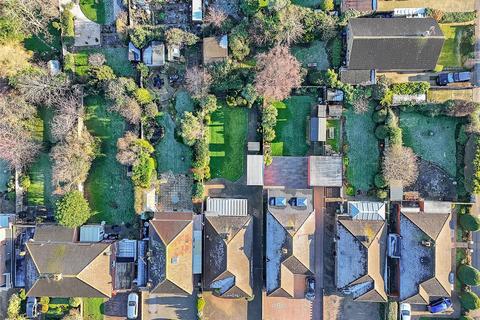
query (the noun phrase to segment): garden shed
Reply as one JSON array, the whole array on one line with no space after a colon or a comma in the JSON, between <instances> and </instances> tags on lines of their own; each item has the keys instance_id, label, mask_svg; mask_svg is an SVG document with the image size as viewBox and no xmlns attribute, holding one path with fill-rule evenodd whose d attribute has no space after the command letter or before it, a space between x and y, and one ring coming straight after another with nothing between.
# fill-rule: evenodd
<instances>
[{"instance_id":1,"label":"garden shed","mask_svg":"<svg viewBox=\"0 0 480 320\"><path fill-rule=\"evenodd\" d=\"M165 63L165 47L163 43L158 41L152 41L149 46L148 46L144 49L143 50L143 62L148 66L152 67L156 67L163 66Z\"/></svg>"},{"instance_id":2,"label":"garden shed","mask_svg":"<svg viewBox=\"0 0 480 320\"><path fill-rule=\"evenodd\" d=\"M103 240L105 232L103 223L99 225L85 225L80 227L80 242L99 242Z\"/></svg>"},{"instance_id":3,"label":"garden shed","mask_svg":"<svg viewBox=\"0 0 480 320\"><path fill-rule=\"evenodd\" d=\"M203 5L203 1L201 0L192 0L192 21L195 22L199 22L203 21L203 8L202 10Z\"/></svg>"},{"instance_id":4,"label":"garden shed","mask_svg":"<svg viewBox=\"0 0 480 320\"><path fill-rule=\"evenodd\" d=\"M332 105L328 105L328 116L334 118L339 118L342 116L343 110L343 106L340 104L330 104Z\"/></svg>"},{"instance_id":5,"label":"garden shed","mask_svg":"<svg viewBox=\"0 0 480 320\"><path fill-rule=\"evenodd\" d=\"M324 142L326 141L327 123L326 118L322 118L312 117L310 120L310 140L313 142Z\"/></svg>"},{"instance_id":6,"label":"garden shed","mask_svg":"<svg viewBox=\"0 0 480 320\"><path fill-rule=\"evenodd\" d=\"M224 61L228 56L228 35L224 35L219 37L207 37L203 39L203 63L206 64L214 62Z\"/></svg>"},{"instance_id":7,"label":"garden shed","mask_svg":"<svg viewBox=\"0 0 480 320\"><path fill-rule=\"evenodd\" d=\"M139 62L141 59L141 51L131 42L129 42L128 47L128 60L134 62Z\"/></svg>"}]
</instances>

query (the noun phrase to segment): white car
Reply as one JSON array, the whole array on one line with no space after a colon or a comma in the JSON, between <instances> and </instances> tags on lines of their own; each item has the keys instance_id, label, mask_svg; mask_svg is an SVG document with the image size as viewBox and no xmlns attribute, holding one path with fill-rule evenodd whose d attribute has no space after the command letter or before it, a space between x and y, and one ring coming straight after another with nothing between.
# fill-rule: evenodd
<instances>
[{"instance_id":1,"label":"white car","mask_svg":"<svg viewBox=\"0 0 480 320\"><path fill-rule=\"evenodd\" d=\"M401 305L400 303L400 320L411 320L411 308L410 304L406 303L402 303Z\"/></svg>"},{"instance_id":2,"label":"white car","mask_svg":"<svg viewBox=\"0 0 480 320\"><path fill-rule=\"evenodd\" d=\"M138 304L139 298L137 293L131 293L128 295L127 310L127 318L130 319L137 319L138 315Z\"/></svg>"}]
</instances>

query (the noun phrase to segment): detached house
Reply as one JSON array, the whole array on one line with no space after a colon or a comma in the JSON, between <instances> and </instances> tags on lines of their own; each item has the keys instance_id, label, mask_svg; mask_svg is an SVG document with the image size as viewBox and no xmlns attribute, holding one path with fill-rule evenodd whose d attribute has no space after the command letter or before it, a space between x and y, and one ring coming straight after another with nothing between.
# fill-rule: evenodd
<instances>
[{"instance_id":1,"label":"detached house","mask_svg":"<svg viewBox=\"0 0 480 320\"><path fill-rule=\"evenodd\" d=\"M304 298L306 277L314 275L315 267L315 253L313 249L315 230L315 212L313 206L313 197L312 190L290 190L269 190L268 198L277 200L281 205L269 205L266 221L267 225L266 230L266 290L268 296L295 298Z\"/></svg>"},{"instance_id":2,"label":"detached house","mask_svg":"<svg viewBox=\"0 0 480 320\"><path fill-rule=\"evenodd\" d=\"M25 289L28 296L71 297L91 297L108 298L112 296L113 286L112 267L115 256L114 252L115 248L112 244L107 242L85 243L65 241L72 238L67 229L60 233L59 238L55 238L56 233L50 233L51 238L47 241L37 238L32 241L27 242L26 247Z\"/></svg>"},{"instance_id":3,"label":"detached house","mask_svg":"<svg viewBox=\"0 0 480 320\"><path fill-rule=\"evenodd\" d=\"M437 63L444 41L444 35L437 22L432 18L355 18L350 20L347 29L347 47L346 62L348 70L408 71L418 71L433 70Z\"/></svg>"}]
</instances>

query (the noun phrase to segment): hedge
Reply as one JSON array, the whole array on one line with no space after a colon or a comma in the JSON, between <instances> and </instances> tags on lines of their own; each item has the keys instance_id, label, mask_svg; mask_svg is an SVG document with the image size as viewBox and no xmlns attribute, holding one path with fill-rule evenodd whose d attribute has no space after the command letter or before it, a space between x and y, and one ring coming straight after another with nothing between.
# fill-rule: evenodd
<instances>
[{"instance_id":1,"label":"hedge","mask_svg":"<svg viewBox=\"0 0 480 320\"><path fill-rule=\"evenodd\" d=\"M385 108L383 108L373 113L372 118L374 122L379 123L384 122L386 119L388 114L388 110Z\"/></svg>"},{"instance_id":2,"label":"hedge","mask_svg":"<svg viewBox=\"0 0 480 320\"><path fill-rule=\"evenodd\" d=\"M382 189L380 188L385 188L387 185L387 183L383 175L381 174L376 174L374 179L374 183L377 188Z\"/></svg>"},{"instance_id":3,"label":"hedge","mask_svg":"<svg viewBox=\"0 0 480 320\"><path fill-rule=\"evenodd\" d=\"M405 82L407 83L402 83L392 84L391 89L392 93L402 95L407 95L426 94L430 88L430 84L427 82Z\"/></svg>"},{"instance_id":4,"label":"hedge","mask_svg":"<svg viewBox=\"0 0 480 320\"><path fill-rule=\"evenodd\" d=\"M469 265L461 265L458 270L457 274L460 281L467 285L474 286L478 286L480 283L480 271L474 267Z\"/></svg>"},{"instance_id":5,"label":"hedge","mask_svg":"<svg viewBox=\"0 0 480 320\"><path fill-rule=\"evenodd\" d=\"M68 9L64 9L61 15L61 21L63 36L68 37L73 37L75 36L74 29L74 15Z\"/></svg>"},{"instance_id":6,"label":"hedge","mask_svg":"<svg viewBox=\"0 0 480 320\"><path fill-rule=\"evenodd\" d=\"M475 20L476 16L476 11L471 11L469 12L445 12L444 11L443 16L440 20L440 23L450 23L469 22Z\"/></svg>"},{"instance_id":7,"label":"hedge","mask_svg":"<svg viewBox=\"0 0 480 320\"><path fill-rule=\"evenodd\" d=\"M475 157L473 161L473 167L474 171L472 181L472 189L473 193L477 194L480 193L480 139L477 139L476 144L476 150Z\"/></svg>"},{"instance_id":8,"label":"hedge","mask_svg":"<svg viewBox=\"0 0 480 320\"><path fill-rule=\"evenodd\" d=\"M480 308L480 298L473 292L467 291L469 292L464 292L460 294L460 302L463 308L467 310L475 310Z\"/></svg>"},{"instance_id":9,"label":"hedge","mask_svg":"<svg viewBox=\"0 0 480 320\"><path fill-rule=\"evenodd\" d=\"M378 138L376 139L382 140L388 137L389 135L389 128L384 125L380 125L376 127L375 132L375 136Z\"/></svg>"},{"instance_id":10,"label":"hedge","mask_svg":"<svg viewBox=\"0 0 480 320\"><path fill-rule=\"evenodd\" d=\"M476 231L480 229L480 218L471 214L464 214L460 216L459 221L460 219L460 224L465 230L470 231Z\"/></svg>"}]
</instances>

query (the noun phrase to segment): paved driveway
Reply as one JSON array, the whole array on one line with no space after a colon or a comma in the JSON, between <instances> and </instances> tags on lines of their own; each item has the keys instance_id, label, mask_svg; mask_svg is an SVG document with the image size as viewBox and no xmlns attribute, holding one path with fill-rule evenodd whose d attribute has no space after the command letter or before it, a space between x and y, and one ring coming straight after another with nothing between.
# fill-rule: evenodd
<instances>
[{"instance_id":1,"label":"paved driveway","mask_svg":"<svg viewBox=\"0 0 480 320\"><path fill-rule=\"evenodd\" d=\"M263 320L279 320L286 319L303 320L308 320L312 319L312 303L305 299L295 299L279 297L268 297L264 292L263 301Z\"/></svg>"},{"instance_id":2,"label":"paved driveway","mask_svg":"<svg viewBox=\"0 0 480 320\"><path fill-rule=\"evenodd\" d=\"M143 296L143 320L175 319L184 320L196 319L196 297L193 295L189 296L185 296L165 294L153 294L145 293Z\"/></svg>"},{"instance_id":3,"label":"paved driveway","mask_svg":"<svg viewBox=\"0 0 480 320\"><path fill-rule=\"evenodd\" d=\"M115 320L126 319L127 313L127 307L128 293L119 293L105 302L104 307L105 319L111 320Z\"/></svg>"}]
</instances>

